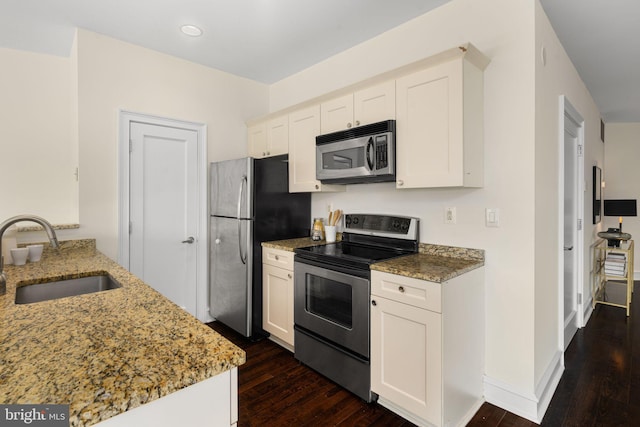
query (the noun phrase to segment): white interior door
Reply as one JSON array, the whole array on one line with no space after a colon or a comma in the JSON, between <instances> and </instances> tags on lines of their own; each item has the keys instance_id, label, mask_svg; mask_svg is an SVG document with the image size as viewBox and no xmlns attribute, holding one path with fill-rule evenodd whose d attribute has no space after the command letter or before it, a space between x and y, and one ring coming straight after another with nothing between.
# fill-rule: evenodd
<instances>
[{"instance_id":1,"label":"white interior door","mask_svg":"<svg viewBox=\"0 0 640 427\"><path fill-rule=\"evenodd\" d=\"M197 247L196 243L198 226L198 136L196 131L152 124L130 122L130 189L129 212L130 223L129 256L129 270L171 300L195 316L197 301Z\"/></svg>"},{"instance_id":2,"label":"white interior door","mask_svg":"<svg viewBox=\"0 0 640 427\"><path fill-rule=\"evenodd\" d=\"M563 294L564 332L564 348L566 349L579 327L578 308L577 256L578 250L577 238L578 230L578 159L579 151L578 128L574 121L565 116L564 145L564 243L563 251L564 255L563 270L564 268Z\"/></svg>"}]
</instances>

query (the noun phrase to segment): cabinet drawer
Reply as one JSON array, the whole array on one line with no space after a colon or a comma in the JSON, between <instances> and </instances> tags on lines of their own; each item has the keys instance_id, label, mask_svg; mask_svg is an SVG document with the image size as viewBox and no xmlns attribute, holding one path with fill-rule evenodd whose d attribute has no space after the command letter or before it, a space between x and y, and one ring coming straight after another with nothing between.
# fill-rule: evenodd
<instances>
[{"instance_id":1,"label":"cabinet drawer","mask_svg":"<svg viewBox=\"0 0 640 427\"><path fill-rule=\"evenodd\" d=\"M441 284L387 273L378 271L372 271L371 280L372 294L417 307L441 313Z\"/></svg>"},{"instance_id":2,"label":"cabinet drawer","mask_svg":"<svg viewBox=\"0 0 640 427\"><path fill-rule=\"evenodd\" d=\"M294 267L294 252L270 248L263 247L263 263L269 265L279 267L288 270L292 271Z\"/></svg>"}]
</instances>

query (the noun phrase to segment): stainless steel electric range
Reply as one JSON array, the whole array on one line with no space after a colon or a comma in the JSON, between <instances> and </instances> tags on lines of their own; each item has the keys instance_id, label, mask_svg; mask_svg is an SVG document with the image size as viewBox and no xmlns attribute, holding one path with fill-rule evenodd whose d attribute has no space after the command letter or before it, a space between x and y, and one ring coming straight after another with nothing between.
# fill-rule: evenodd
<instances>
[{"instance_id":1,"label":"stainless steel electric range","mask_svg":"<svg viewBox=\"0 0 640 427\"><path fill-rule=\"evenodd\" d=\"M295 341L295 358L344 387L368 402L378 398L370 389L370 265L376 262L418 252L419 220L411 217L365 214L347 214L344 219L342 241L325 245L300 248L295 250L294 305Z\"/></svg>"}]
</instances>

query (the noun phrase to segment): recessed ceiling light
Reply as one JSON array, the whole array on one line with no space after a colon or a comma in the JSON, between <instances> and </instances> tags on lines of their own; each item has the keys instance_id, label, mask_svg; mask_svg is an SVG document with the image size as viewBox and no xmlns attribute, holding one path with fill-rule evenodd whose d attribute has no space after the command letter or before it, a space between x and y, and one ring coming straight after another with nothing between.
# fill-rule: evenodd
<instances>
[{"instance_id":1,"label":"recessed ceiling light","mask_svg":"<svg viewBox=\"0 0 640 427\"><path fill-rule=\"evenodd\" d=\"M181 31L188 36L197 37L201 36L203 32L199 27L192 25L184 25L182 26L181 27Z\"/></svg>"}]
</instances>

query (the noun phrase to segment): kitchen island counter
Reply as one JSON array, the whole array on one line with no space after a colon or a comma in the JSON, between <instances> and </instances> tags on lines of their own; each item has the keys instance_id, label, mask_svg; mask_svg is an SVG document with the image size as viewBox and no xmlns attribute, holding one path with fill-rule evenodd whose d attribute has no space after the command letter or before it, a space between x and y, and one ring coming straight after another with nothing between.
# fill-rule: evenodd
<instances>
[{"instance_id":1,"label":"kitchen island counter","mask_svg":"<svg viewBox=\"0 0 640 427\"><path fill-rule=\"evenodd\" d=\"M245 362L245 352L240 349L95 249L95 240L62 242L59 251L47 248L41 261L20 266L6 265L7 291L0 299L0 403L29 404L70 404L70 426L89 426L235 368ZM56 280L96 275L106 273L122 284L122 288L30 304L14 304L16 287Z\"/></svg>"}]
</instances>

